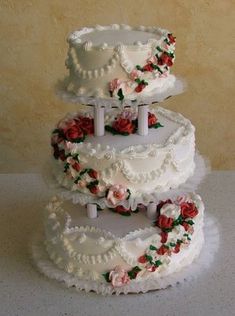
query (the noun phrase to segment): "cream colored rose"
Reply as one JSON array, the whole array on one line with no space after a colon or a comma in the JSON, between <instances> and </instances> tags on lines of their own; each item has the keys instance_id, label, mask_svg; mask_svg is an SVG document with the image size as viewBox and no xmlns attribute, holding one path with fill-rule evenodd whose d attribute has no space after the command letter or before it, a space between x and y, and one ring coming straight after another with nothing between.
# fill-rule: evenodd
<instances>
[{"instance_id":1,"label":"cream colored rose","mask_svg":"<svg viewBox=\"0 0 235 316\"><path fill-rule=\"evenodd\" d=\"M171 218L176 219L178 218L181 213L181 209L180 206L175 204L167 203L168 204L164 204L161 209L160 212L161 215L164 215Z\"/></svg>"},{"instance_id":2,"label":"cream colored rose","mask_svg":"<svg viewBox=\"0 0 235 316\"><path fill-rule=\"evenodd\" d=\"M107 197L107 199L112 205L116 205L121 201L127 198L128 192L127 193L127 188L120 184L119 186L118 184L110 187Z\"/></svg>"}]
</instances>

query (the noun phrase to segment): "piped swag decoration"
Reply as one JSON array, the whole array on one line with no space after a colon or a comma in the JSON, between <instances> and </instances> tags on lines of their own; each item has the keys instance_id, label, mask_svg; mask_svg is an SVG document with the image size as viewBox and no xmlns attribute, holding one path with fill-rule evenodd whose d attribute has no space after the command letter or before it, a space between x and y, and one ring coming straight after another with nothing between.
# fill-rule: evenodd
<instances>
[{"instance_id":1,"label":"piped swag decoration","mask_svg":"<svg viewBox=\"0 0 235 316\"><path fill-rule=\"evenodd\" d=\"M199 214L198 210L194 202L188 197L179 197L174 202L171 200L161 201L157 206L157 218L154 225L160 230L158 236L158 242L149 245L144 254L137 259L138 264L129 270L127 271L119 267L126 277L123 282L119 278L120 282L113 282L113 275L112 271L102 274L107 282L111 282L113 287L123 286L139 276L147 273L151 273L157 271L170 263L172 255L176 255L183 249L189 246L194 231L193 227L194 223L193 219Z\"/></svg>"},{"instance_id":2,"label":"piped swag decoration","mask_svg":"<svg viewBox=\"0 0 235 316\"><path fill-rule=\"evenodd\" d=\"M124 100L126 95L131 95L134 93L140 93L149 85L149 81L158 78L164 77L168 75L170 67L172 67L174 63L175 55L174 53L175 49L175 37L169 32L162 42L161 46L156 46L154 52L152 56L146 60L146 64L142 66L136 65L134 69L130 72L129 77L131 79L125 81L117 78L113 79L109 84L109 92L111 97L115 97L122 101Z\"/></svg>"}]
</instances>

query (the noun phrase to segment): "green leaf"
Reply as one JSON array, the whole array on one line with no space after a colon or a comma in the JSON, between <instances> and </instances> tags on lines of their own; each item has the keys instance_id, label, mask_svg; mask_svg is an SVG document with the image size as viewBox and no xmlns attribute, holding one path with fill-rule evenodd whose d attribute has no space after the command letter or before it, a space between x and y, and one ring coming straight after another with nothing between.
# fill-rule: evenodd
<instances>
[{"instance_id":1,"label":"green leaf","mask_svg":"<svg viewBox=\"0 0 235 316\"><path fill-rule=\"evenodd\" d=\"M118 94L119 100L123 100L124 98L123 92L121 88L118 90L117 96Z\"/></svg>"},{"instance_id":2,"label":"green leaf","mask_svg":"<svg viewBox=\"0 0 235 316\"><path fill-rule=\"evenodd\" d=\"M90 169L86 168L82 170L79 175L81 176L88 172L89 170Z\"/></svg>"},{"instance_id":3,"label":"green leaf","mask_svg":"<svg viewBox=\"0 0 235 316\"><path fill-rule=\"evenodd\" d=\"M75 184L79 183L77 182L81 180L81 177L79 175L74 182Z\"/></svg>"},{"instance_id":4,"label":"green leaf","mask_svg":"<svg viewBox=\"0 0 235 316\"><path fill-rule=\"evenodd\" d=\"M163 71L159 68L161 67L156 66L156 68L162 75L163 73Z\"/></svg>"},{"instance_id":5,"label":"green leaf","mask_svg":"<svg viewBox=\"0 0 235 316\"><path fill-rule=\"evenodd\" d=\"M164 40L167 44L168 45L170 45L170 43L166 37Z\"/></svg>"},{"instance_id":6,"label":"green leaf","mask_svg":"<svg viewBox=\"0 0 235 316\"><path fill-rule=\"evenodd\" d=\"M93 181L86 185L88 186L85 186L89 189L99 184L99 182L100 181L96 180L94 181Z\"/></svg>"},{"instance_id":7,"label":"green leaf","mask_svg":"<svg viewBox=\"0 0 235 316\"><path fill-rule=\"evenodd\" d=\"M109 280L109 276L110 272L109 272L102 274L106 281L110 283L112 281Z\"/></svg>"},{"instance_id":8,"label":"green leaf","mask_svg":"<svg viewBox=\"0 0 235 316\"><path fill-rule=\"evenodd\" d=\"M175 243L171 242L170 241L170 246L173 247L177 246L176 245Z\"/></svg>"},{"instance_id":9,"label":"green leaf","mask_svg":"<svg viewBox=\"0 0 235 316\"><path fill-rule=\"evenodd\" d=\"M162 263L160 260L156 260L158 261L155 261L154 265L158 267L163 264Z\"/></svg>"},{"instance_id":10,"label":"green leaf","mask_svg":"<svg viewBox=\"0 0 235 316\"><path fill-rule=\"evenodd\" d=\"M157 248L155 246L151 245L149 247L150 250L157 250Z\"/></svg>"},{"instance_id":11,"label":"green leaf","mask_svg":"<svg viewBox=\"0 0 235 316\"><path fill-rule=\"evenodd\" d=\"M163 51L158 45L156 48L159 52L163 52Z\"/></svg>"},{"instance_id":12,"label":"green leaf","mask_svg":"<svg viewBox=\"0 0 235 316\"><path fill-rule=\"evenodd\" d=\"M153 259L152 256L148 255L145 255L145 256L148 262L149 261L151 263L153 263Z\"/></svg>"},{"instance_id":13,"label":"green leaf","mask_svg":"<svg viewBox=\"0 0 235 316\"><path fill-rule=\"evenodd\" d=\"M141 83L141 81L138 77L136 80L135 78L135 82L139 84Z\"/></svg>"},{"instance_id":14,"label":"green leaf","mask_svg":"<svg viewBox=\"0 0 235 316\"><path fill-rule=\"evenodd\" d=\"M131 279L135 279L139 271L141 271L141 269L137 266L133 267L129 272L128 270L128 275L130 278Z\"/></svg>"},{"instance_id":15,"label":"green leaf","mask_svg":"<svg viewBox=\"0 0 235 316\"><path fill-rule=\"evenodd\" d=\"M59 129L54 129L52 133L53 134L57 133L60 134L61 132L61 130Z\"/></svg>"},{"instance_id":16,"label":"green leaf","mask_svg":"<svg viewBox=\"0 0 235 316\"><path fill-rule=\"evenodd\" d=\"M192 220L189 220L185 223L188 223L190 225L194 225L194 222Z\"/></svg>"},{"instance_id":17,"label":"green leaf","mask_svg":"<svg viewBox=\"0 0 235 316\"><path fill-rule=\"evenodd\" d=\"M126 199L126 200L130 200L129 199L131 195L131 192L128 188L127 191L128 195Z\"/></svg>"},{"instance_id":18,"label":"green leaf","mask_svg":"<svg viewBox=\"0 0 235 316\"><path fill-rule=\"evenodd\" d=\"M126 136L130 135L129 133L125 132L119 132L115 130L112 126L106 125L105 128L105 130L113 134L114 135L119 135Z\"/></svg>"},{"instance_id":19,"label":"green leaf","mask_svg":"<svg viewBox=\"0 0 235 316\"><path fill-rule=\"evenodd\" d=\"M183 219L181 215L179 215L179 216L173 223L174 226L176 226L182 223Z\"/></svg>"},{"instance_id":20,"label":"green leaf","mask_svg":"<svg viewBox=\"0 0 235 316\"><path fill-rule=\"evenodd\" d=\"M167 233L172 231L172 228L162 228L163 233L164 232L168 232Z\"/></svg>"},{"instance_id":21,"label":"green leaf","mask_svg":"<svg viewBox=\"0 0 235 316\"><path fill-rule=\"evenodd\" d=\"M149 128L153 128L158 129L156 128L165 127L159 122L156 123L156 124L149 126Z\"/></svg>"},{"instance_id":22,"label":"green leaf","mask_svg":"<svg viewBox=\"0 0 235 316\"><path fill-rule=\"evenodd\" d=\"M142 67L140 65L136 65L136 69L142 71Z\"/></svg>"},{"instance_id":23,"label":"green leaf","mask_svg":"<svg viewBox=\"0 0 235 316\"><path fill-rule=\"evenodd\" d=\"M68 172L66 171L68 170L70 165L68 164L70 163L66 163L64 166L64 172Z\"/></svg>"},{"instance_id":24,"label":"green leaf","mask_svg":"<svg viewBox=\"0 0 235 316\"><path fill-rule=\"evenodd\" d=\"M139 213L138 207L136 210L132 211L132 213Z\"/></svg>"}]
</instances>

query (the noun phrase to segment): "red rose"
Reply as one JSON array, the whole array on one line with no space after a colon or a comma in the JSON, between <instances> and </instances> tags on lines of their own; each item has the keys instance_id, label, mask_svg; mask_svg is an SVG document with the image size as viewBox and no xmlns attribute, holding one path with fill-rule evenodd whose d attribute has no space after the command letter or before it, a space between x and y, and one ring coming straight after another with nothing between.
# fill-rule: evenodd
<instances>
[{"instance_id":1,"label":"red rose","mask_svg":"<svg viewBox=\"0 0 235 316\"><path fill-rule=\"evenodd\" d=\"M138 260L139 263L143 263L142 264L147 262L146 256L144 255L138 258Z\"/></svg>"},{"instance_id":2,"label":"red rose","mask_svg":"<svg viewBox=\"0 0 235 316\"><path fill-rule=\"evenodd\" d=\"M91 178L96 179L98 178L98 172L93 169L92 169L88 171L88 174Z\"/></svg>"},{"instance_id":3,"label":"red rose","mask_svg":"<svg viewBox=\"0 0 235 316\"><path fill-rule=\"evenodd\" d=\"M152 63L149 63L147 64L143 67L144 72L145 71L147 71L151 72L155 69L152 67Z\"/></svg>"},{"instance_id":4,"label":"red rose","mask_svg":"<svg viewBox=\"0 0 235 316\"><path fill-rule=\"evenodd\" d=\"M182 244L178 243L177 243L173 251L174 253L178 253L180 250L180 245Z\"/></svg>"},{"instance_id":5,"label":"red rose","mask_svg":"<svg viewBox=\"0 0 235 316\"><path fill-rule=\"evenodd\" d=\"M157 123L157 116L156 118L155 114L148 112L148 125L149 127Z\"/></svg>"},{"instance_id":6,"label":"red rose","mask_svg":"<svg viewBox=\"0 0 235 316\"><path fill-rule=\"evenodd\" d=\"M194 230L193 226L186 222L182 222L184 223L180 224L184 227L185 231L186 231L190 234L193 234Z\"/></svg>"},{"instance_id":7,"label":"red rose","mask_svg":"<svg viewBox=\"0 0 235 316\"><path fill-rule=\"evenodd\" d=\"M81 169L81 165L77 162L74 162L72 165L72 168L76 170L78 173Z\"/></svg>"},{"instance_id":8,"label":"red rose","mask_svg":"<svg viewBox=\"0 0 235 316\"><path fill-rule=\"evenodd\" d=\"M155 272L157 268L156 266L150 266L146 268L148 269L147 270L150 272Z\"/></svg>"},{"instance_id":9,"label":"red rose","mask_svg":"<svg viewBox=\"0 0 235 316\"><path fill-rule=\"evenodd\" d=\"M119 205L115 207L115 211L118 213L130 212L130 209L127 209L122 206L123 205Z\"/></svg>"},{"instance_id":10,"label":"red rose","mask_svg":"<svg viewBox=\"0 0 235 316\"><path fill-rule=\"evenodd\" d=\"M55 159L59 159L59 155L60 151L58 146L59 145L56 144L52 145L53 149L53 154Z\"/></svg>"},{"instance_id":11,"label":"red rose","mask_svg":"<svg viewBox=\"0 0 235 316\"><path fill-rule=\"evenodd\" d=\"M169 252L169 250L166 246L162 245L157 251L157 254L160 255L164 255L164 254Z\"/></svg>"},{"instance_id":12,"label":"red rose","mask_svg":"<svg viewBox=\"0 0 235 316\"><path fill-rule=\"evenodd\" d=\"M139 93L147 86L144 84L137 84L139 85L135 88L135 92Z\"/></svg>"},{"instance_id":13,"label":"red rose","mask_svg":"<svg viewBox=\"0 0 235 316\"><path fill-rule=\"evenodd\" d=\"M85 134L89 135L94 134L94 120L88 117L81 117L79 123L80 123L79 125Z\"/></svg>"},{"instance_id":14,"label":"red rose","mask_svg":"<svg viewBox=\"0 0 235 316\"><path fill-rule=\"evenodd\" d=\"M181 225L184 227L185 231L188 231L190 226L187 222L183 222Z\"/></svg>"},{"instance_id":15,"label":"red rose","mask_svg":"<svg viewBox=\"0 0 235 316\"><path fill-rule=\"evenodd\" d=\"M60 150L59 153L59 158L63 161L67 160L66 159L65 151L64 150Z\"/></svg>"},{"instance_id":16,"label":"red rose","mask_svg":"<svg viewBox=\"0 0 235 316\"><path fill-rule=\"evenodd\" d=\"M82 139L84 136L83 132L79 126L77 125L73 125L73 126L66 128L64 132L65 136L67 140L72 141L79 139Z\"/></svg>"},{"instance_id":17,"label":"red rose","mask_svg":"<svg viewBox=\"0 0 235 316\"><path fill-rule=\"evenodd\" d=\"M198 215L198 211L194 203L185 202L180 205L181 209L181 214L183 218L193 218Z\"/></svg>"},{"instance_id":18,"label":"red rose","mask_svg":"<svg viewBox=\"0 0 235 316\"><path fill-rule=\"evenodd\" d=\"M168 38L170 43L172 44L175 43L175 38L172 34L168 34Z\"/></svg>"},{"instance_id":19,"label":"red rose","mask_svg":"<svg viewBox=\"0 0 235 316\"><path fill-rule=\"evenodd\" d=\"M173 65L172 58L165 53L162 53L162 54L158 60L158 64L161 65L165 65L165 64L170 67Z\"/></svg>"},{"instance_id":20,"label":"red rose","mask_svg":"<svg viewBox=\"0 0 235 316\"><path fill-rule=\"evenodd\" d=\"M175 43L175 38L172 34L168 34L168 38L170 43L173 44Z\"/></svg>"},{"instance_id":21,"label":"red rose","mask_svg":"<svg viewBox=\"0 0 235 316\"><path fill-rule=\"evenodd\" d=\"M114 122L112 127L117 131L122 133L126 133L130 134L133 133L135 127L133 123L128 119L123 118L119 117L121 118L116 119Z\"/></svg>"},{"instance_id":22,"label":"red rose","mask_svg":"<svg viewBox=\"0 0 235 316\"><path fill-rule=\"evenodd\" d=\"M98 186L94 185L94 186L89 187L90 192L93 194L98 194L99 193L99 189Z\"/></svg>"},{"instance_id":23,"label":"red rose","mask_svg":"<svg viewBox=\"0 0 235 316\"><path fill-rule=\"evenodd\" d=\"M171 218L164 215L160 215L157 221L157 226L161 228L172 228L173 222L174 220Z\"/></svg>"},{"instance_id":24,"label":"red rose","mask_svg":"<svg viewBox=\"0 0 235 316\"><path fill-rule=\"evenodd\" d=\"M168 233L166 232L161 232L160 236L161 234L161 243L166 243L168 238Z\"/></svg>"},{"instance_id":25,"label":"red rose","mask_svg":"<svg viewBox=\"0 0 235 316\"><path fill-rule=\"evenodd\" d=\"M60 137L58 133L53 133L51 137L51 145L53 146L62 142L64 140L61 136Z\"/></svg>"}]
</instances>

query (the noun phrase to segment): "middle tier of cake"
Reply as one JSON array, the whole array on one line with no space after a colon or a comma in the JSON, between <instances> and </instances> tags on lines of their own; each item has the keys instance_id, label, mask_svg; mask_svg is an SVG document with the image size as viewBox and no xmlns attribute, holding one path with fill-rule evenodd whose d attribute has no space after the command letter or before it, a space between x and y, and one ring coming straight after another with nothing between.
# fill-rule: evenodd
<instances>
[{"instance_id":1,"label":"middle tier of cake","mask_svg":"<svg viewBox=\"0 0 235 316\"><path fill-rule=\"evenodd\" d=\"M68 115L59 122L52 135L52 143L54 158L53 163L56 179L60 184L70 190L96 197L105 197L113 186L121 186L120 190L124 188L133 198L146 194L151 194L155 192L164 192L177 187L193 175L195 167L195 129L191 122L180 114L159 107L149 112L149 134L144 137L137 134L135 129L138 125L137 116L133 109L126 109L121 113L116 110L106 113L105 119L106 132L104 136L94 137L93 132L93 114L81 112ZM110 202L118 202L118 197L112 196Z\"/></svg>"}]
</instances>

